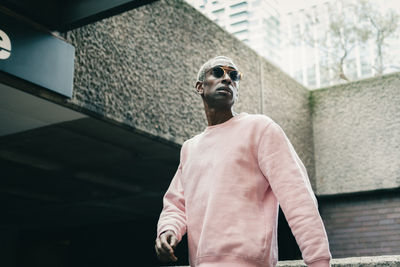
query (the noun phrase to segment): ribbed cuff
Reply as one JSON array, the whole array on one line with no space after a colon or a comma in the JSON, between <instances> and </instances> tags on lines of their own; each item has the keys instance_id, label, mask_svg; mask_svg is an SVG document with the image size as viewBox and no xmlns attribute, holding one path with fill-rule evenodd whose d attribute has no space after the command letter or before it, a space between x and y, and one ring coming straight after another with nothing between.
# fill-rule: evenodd
<instances>
[{"instance_id":1,"label":"ribbed cuff","mask_svg":"<svg viewBox=\"0 0 400 267\"><path fill-rule=\"evenodd\" d=\"M324 259L320 260L318 260L313 262L309 264L308 263L308 267L329 267L330 265L330 260Z\"/></svg>"},{"instance_id":2,"label":"ribbed cuff","mask_svg":"<svg viewBox=\"0 0 400 267\"><path fill-rule=\"evenodd\" d=\"M164 232L170 230L173 232L174 232L175 235L178 240L178 242L180 242L182 237L178 234L178 232L173 226L169 225L164 227L163 227L158 230L157 237L158 237Z\"/></svg>"}]
</instances>

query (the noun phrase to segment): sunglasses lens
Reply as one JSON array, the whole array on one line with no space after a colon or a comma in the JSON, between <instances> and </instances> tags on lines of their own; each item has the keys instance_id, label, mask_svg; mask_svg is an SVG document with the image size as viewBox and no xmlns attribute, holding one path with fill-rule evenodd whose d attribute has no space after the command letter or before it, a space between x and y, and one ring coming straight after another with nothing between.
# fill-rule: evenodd
<instances>
[{"instance_id":1,"label":"sunglasses lens","mask_svg":"<svg viewBox=\"0 0 400 267\"><path fill-rule=\"evenodd\" d=\"M212 73L214 77L219 78L223 76L224 74L224 70L220 67L217 67L213 68L213 69Z\"/></svg>"},{"instance_id":2,"label":"sunglasses lens","mask_svg":"<svg viewBox=\"0 0 400 267\"><path fill-rule=\"evenodd\" d=\"M224 69L222 67L218 66L212 69L212 75L217 78L221 78L225 73ZM240 80L241 76L239 72L235 70L227 70L229 71L229 75L233 82L234 80L235 82Z\"/></svg>"},{"instance_id":3,"label":"sunglasses lens","mask_svg":"<svg viewBox=\"0 0 400 267\"><path fill-rule=\"evenodd\" d=\"M234 81L238 81L240 79L240 75L239 75L238 71L231 71L229 74L230 78Z\"/></svg>"}]
</instances>

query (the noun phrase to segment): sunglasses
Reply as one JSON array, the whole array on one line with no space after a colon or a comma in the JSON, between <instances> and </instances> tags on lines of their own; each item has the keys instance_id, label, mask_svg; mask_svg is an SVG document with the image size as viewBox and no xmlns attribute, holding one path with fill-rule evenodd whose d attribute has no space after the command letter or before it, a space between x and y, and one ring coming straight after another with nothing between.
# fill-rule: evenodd
<instances>
[{"instance_id":1,"label":"sunglasses","mask_svg":"<svg viewBox=\"0 0 400 267\"><path fill-rule=\"evenodd\" d=\"M233 68L228 67L216 66L209 70L208 72L211 72L214 77L216 78L220 78L224 76L227 72L232 81L236 82L240 80L242 76L242 74L237 70Z\"/></svg>"}]
</instances>

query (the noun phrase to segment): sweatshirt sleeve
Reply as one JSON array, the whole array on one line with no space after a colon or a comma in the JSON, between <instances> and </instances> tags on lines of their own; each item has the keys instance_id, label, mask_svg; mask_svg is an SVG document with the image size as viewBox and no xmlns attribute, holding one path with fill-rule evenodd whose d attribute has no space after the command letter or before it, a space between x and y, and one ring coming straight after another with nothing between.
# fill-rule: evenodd
<instances>
[{"instance_id":1,"label":"sweatshirt sleeve","mask_svg":"<svg viewBox=\"0 0 400 267\"><path fill-rule=\"evenodd\" d=\"M329 266L331 257L326 231L318 210L317 201L311 187L307 172L289 140L280 126L274 122L270 122L264 130L260 139L258 149L258 159L260 168L270 184L271 188L277 199L300 248L305 263L309 266Z\"/></svg>"},{"instance_id":2,"label":"sweatshirt sleeve","mask_svg":"<svg viewBox=\"0 0 400 267\"><path fill-rule=\"evenodd\" d=\"M157 237L163 232L167 230L172 230L175 234L179 242L181 241L182 237L186 232L186 222L185 205L184 192L181 179L182 173L182 167L181 162L178 168L163 199L163 208L161 213L159 219L157 227Z\"/></svg>"}]
</instances>

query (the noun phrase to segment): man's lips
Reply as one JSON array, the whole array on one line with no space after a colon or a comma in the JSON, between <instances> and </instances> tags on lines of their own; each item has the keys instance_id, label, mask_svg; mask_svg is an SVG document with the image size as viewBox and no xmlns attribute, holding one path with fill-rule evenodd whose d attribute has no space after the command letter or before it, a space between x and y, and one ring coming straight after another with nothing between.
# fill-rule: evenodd
<instances>
[{"instance_id":1,"label":"man's lips","mask_svg":"<svg viewBox=\"0 0 400 267\"><path fill-rule=\"evenodd\" d=\"M221 87L216 90L217 91L225 91L230 93L231 94L232 94L232 90L228 87Z\"/></svg>"}]
</instances>

